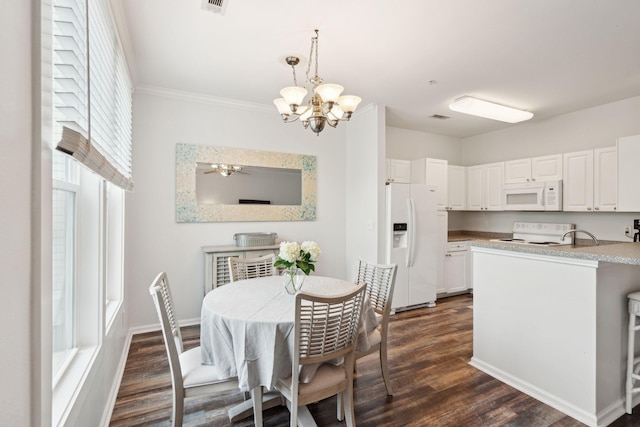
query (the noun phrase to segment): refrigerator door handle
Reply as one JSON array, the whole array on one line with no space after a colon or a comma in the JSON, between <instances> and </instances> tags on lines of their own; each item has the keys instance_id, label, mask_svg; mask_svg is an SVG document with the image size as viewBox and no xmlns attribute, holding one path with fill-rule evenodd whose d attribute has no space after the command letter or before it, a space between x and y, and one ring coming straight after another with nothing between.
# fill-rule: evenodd
<instances>
[{"instance_id":1,"label":"refrigerator door handle","mask_svg":"<svg viewBox=\"0 0 640 427\"><path fill-rule=\"evenodd\" d=\"M411 267L413 263L413 249L415 237L415 210L412 198L407 198L407 206L409 214L409 222L408 229L409 227L408 242L408 247L406 259L406 268Z\"/></svg>"}]
</instances>

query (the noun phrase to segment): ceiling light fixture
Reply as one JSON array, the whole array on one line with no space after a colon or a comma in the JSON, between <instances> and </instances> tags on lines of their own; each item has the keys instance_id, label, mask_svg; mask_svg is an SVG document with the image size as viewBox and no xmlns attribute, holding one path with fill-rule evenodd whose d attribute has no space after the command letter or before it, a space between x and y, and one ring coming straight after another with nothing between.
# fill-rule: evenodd
<instances>
[{"instance_id":1,"label":"ceiling light fixture","mask_svg":"<svg viewBox=\"0 0 640 427\"><path fill-rule=\"evenodd\" d=\"M463 113L491 119L511 123L515 123L531 119L533 117L533 113L501 105L467 96L463 96L455 100L449 107L451 110Z\"/></svg>"},{"instance_id":2,"label":"ceiling light fixture","mask_svg":"<svg viewBox=\"0 0 640 427\"><path fill-rule=\"evenodd\" d=\"M337 84L321 84L323 80L318 74L318 30L315 29L316 36L311 38L311 45L304 88L297 85L295 66L300 63L300 58L295 56L286 57L286 63L292 67L294 86L283 88L280 92L282 97L273 101L284 122L289 123L300 120L305 128L309 128L318 135L324 128L326 124L335 128L340 121L349 121L353 112L361 101L361 97L350 95L340 96L344 88ZM305 86L312 86L313 94L307 102L306 107L302 107L304 98L308 92ZM315 62L315 76L310 79L309 74L312 62Z\"/></svg>"}]
</instances>

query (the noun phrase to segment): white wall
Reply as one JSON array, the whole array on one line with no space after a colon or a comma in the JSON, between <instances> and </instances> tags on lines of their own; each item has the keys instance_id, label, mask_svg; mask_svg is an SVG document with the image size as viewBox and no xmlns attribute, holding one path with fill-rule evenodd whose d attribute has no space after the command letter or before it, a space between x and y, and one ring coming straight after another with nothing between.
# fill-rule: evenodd
<instances>
[{"instance_id":1,"label":"white wall","mask_svg":"<svg viewBox=\"0 0 640 427\"><path fill-rule=\"evenodd\" d=\"M461 165L474 165L514 159L570 152L602 147L614 146L618 137L640 134L640 96L575 112L536 122L519 124L510 128L463 139L461 143Z\"/></svg>"},{"instance_id":2,"label":"white wall","mask_svg":"<svg viewBox=\"0 0 640 427\"><path fill-rule=\"evenodd\" d=\"M370 262L382 262L380 250L384 247L377 244L384 224L382 215L384 203L385 158L384 153L384 107L372 107L359 111L349 124L346 158L346 192L347 196L346 207L346 222L343 226L346 236L347 270L347 277L351 280L355 279L358 257Z\"/></svg>"},{"instance_id":3,"label":"white wall","mask_svg":"<svg viewBox=\"0 0 640 427\"><path fill-rule=\"evenodd\" d=\"M3 352L0 368L0 377L4 386L0 388L0 425L41 425L42 404L39 396L41 373L38 338L40 326L37 322L39 314L39 283L36 279L39 268L33 268L32 253L38 251L39 216L37 206L38 194L30 195L39 176L39 160L32 166L32 151L39 151L39 138L32 131L32 125L39 126L38 121L32 121L32 106L37 104L38 95L32 91L32 78L38 74L32 72L32 63L37 65L40 59L37 35L37 23L32 25L32 16L37 16L39 11L33 2L12 2L10 13L0 14L0 53L4 59L1 71L0 87L4 96L0 109L2 124L0 128L0 138L3 153L0 157L0 195L3 201L2 218L0 222L0 270L3 274L2 310L0 310L0 321L4 326L0 336L8 351ZM40 86L35 78L33 88L36 92Z\"/></svg>"},{"instance_id":4,"label":"white wall","mask_svg":"<svg viewBox=\"0 0 640 427\"><path fill-rule=\"evenodd\" d=\"M135 190L127 196L125 288L130 302L128 317L132 328L158 323L148 291L148 286L159 271L167 271L172 288L178 319L199 320L204 282L204 256L200 247L210 245L234 245L233 234L241 232L276 232L281 240L315 240L323 251L314 274L345 277L345 127L342 123L335 129L327 127L318 137L299 123L283 124L274 108L154 90L138 90L134 98L134 150L133 157ZM242 148L318 156L317 220L313 221L277 222L175 223L175 147L176 143L184 143Z\"/></svg>"},{"instance_id":5,"label":"white wall","mask_svg":"<svg viewBox=\"0 0 640 427\"><path fill-rule=\"evenodd\" d=\"M450 164L457 165L461 164L461 140L458 138L386 126L386 158L406 160L413 160L421 158L434 158L447 160Z\"/></svg>"}]
</instances>

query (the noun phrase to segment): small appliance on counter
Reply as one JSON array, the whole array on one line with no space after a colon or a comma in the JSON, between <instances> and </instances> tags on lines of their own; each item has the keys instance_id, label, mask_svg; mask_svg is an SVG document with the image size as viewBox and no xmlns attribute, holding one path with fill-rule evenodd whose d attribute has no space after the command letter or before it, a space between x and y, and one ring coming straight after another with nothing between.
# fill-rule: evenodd
<instances>
[{"instance_id":1,"label":"small appliance on counter","mask_svg":"<svg viewBox=\"0 0 640 427\"><path fill-rule=\"evenodd\" d=\"M522 222L514 222L512 228L513 234L511 238L493 239L492 241L508 242L509 243L540 246L546 246L569 245L573 244L573 235L569 234L563 240L562 237L568 231L575 229L575 224L544 223Z\"/></svg>"},{"instance_id":2,"label":"small appliance on counter","mask_svg":"<svg viewBox=\"0 0 640 427\"><path fill-rule=\"evenodd\" d=\"M640 240L640 219L634 219L634 232L633 241L635 242L639 242Z\"/></svg>"}]
</instances>

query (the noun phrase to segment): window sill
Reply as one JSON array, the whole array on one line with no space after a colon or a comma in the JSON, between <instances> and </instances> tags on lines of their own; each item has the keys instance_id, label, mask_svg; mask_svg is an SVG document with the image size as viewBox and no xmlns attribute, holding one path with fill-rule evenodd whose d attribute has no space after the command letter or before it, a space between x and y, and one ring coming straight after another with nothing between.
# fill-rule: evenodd
<instances>
[{"instance_id":1,"label":"window sill","mask_svg":"<svg viewBox=\"0 0 640 427\"><path fill-rule=\"evenodd\" d=\"M52 394L52 426L64 425L69 414L87 377L90 368L95 358L97 347L93 347L79 350L69 365L64 373L57 382Z\"/></svg>"}]
</instances>

